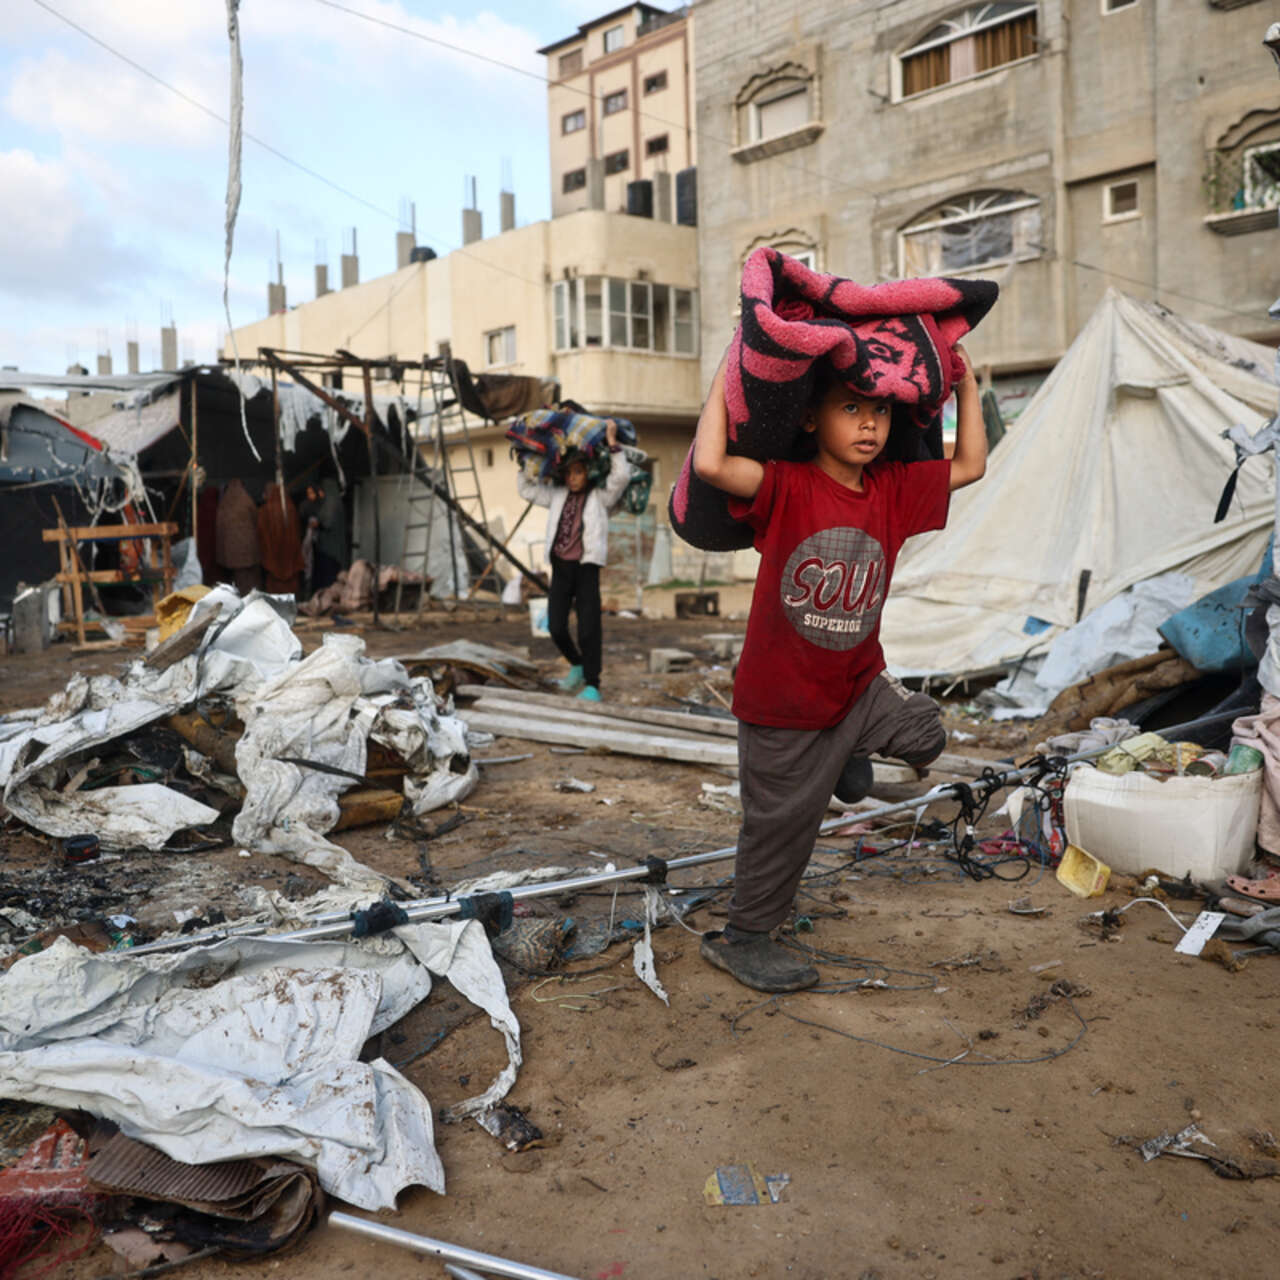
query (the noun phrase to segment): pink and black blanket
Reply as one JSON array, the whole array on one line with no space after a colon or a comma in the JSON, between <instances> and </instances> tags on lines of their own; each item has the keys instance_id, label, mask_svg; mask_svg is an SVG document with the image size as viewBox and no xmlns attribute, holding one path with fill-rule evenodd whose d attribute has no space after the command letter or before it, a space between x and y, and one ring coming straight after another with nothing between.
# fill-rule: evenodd
<instances>
[{"instance_id":1,"label":"pink and black blanket","mask_svg":"<svg viewBox=\"0 0 1280 1280\"><path fill-rule=\"evenodd\" d=\"M938 278L909 279L870 286L813 271L772 247L757 249L744 265L741 290L741 320L728 351L725 382L730 452L762 461L811 457L812 439L802 430L810 402L816 363L825 358L841 381L861 393L890 398L896 403L886 457L906 461L941 457L941 416L943 406L963 373L963 363L952 347L979 322L997 299L998 285L986 280ZM729 515L727 495L700 480L693 472L691 450L670 498L671 525L683 539L702 550L731 550L751 545L752 529Z\"/></svg>"}]
</instances>

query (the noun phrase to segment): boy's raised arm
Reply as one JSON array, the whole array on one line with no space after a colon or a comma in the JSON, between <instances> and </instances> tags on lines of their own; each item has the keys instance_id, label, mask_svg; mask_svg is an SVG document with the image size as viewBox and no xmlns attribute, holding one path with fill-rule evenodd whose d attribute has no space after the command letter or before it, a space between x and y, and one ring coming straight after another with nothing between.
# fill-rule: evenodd
<instances>
[{"instance_id":1,"label":"boy's raised arm","mask_svg":"<svg viewBox=\"0 0 1280 1280\"><path fill-rule=\"evenodd\" d=\"M981 479L985 472L987 456L987 442L977 382L969 356L963 346L957 343L953 349L963 358L966 370L965 376L956 388L957 402L957 427L955 449L951 461L949 488L953 491Z\"/></svg>"},{"instance_id":2,"label":"boy's raised arm","mask_svg":"<svg viewBox=\"0 0 1280 1280\"><path fill-rule=\"evenodd\" d=\"M724 392L725 370L728 354L727 349L714 376L698 422L693 451L693 470L704 481L734 496L744 499L754 498L763 482L764 468L762 464L749 458L727 454L728 430L728 415Z\"/></svg>"}]
</instances>

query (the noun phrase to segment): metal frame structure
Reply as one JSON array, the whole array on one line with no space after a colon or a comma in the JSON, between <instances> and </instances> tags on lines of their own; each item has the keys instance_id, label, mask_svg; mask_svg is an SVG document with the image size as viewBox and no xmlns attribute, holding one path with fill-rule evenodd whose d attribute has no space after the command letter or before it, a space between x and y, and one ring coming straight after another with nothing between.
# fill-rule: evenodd
<instances>
[{"instance_id":1,"label":"metal frame structure","mask_svg":"<svg viewBox=\"0 0 1280 1280\"><path fill-rule=\"evenodd\" d=\"M258 350L258 361L270 370L274 387L281 376L307 389L364 435L368 452L374 520L374 549L375 583L373 596L374 624L380 623L376 574L382 563L381 516L378 498L378 449L392 452L390 444L375 430L376 420L373 401L373 380L403 384L407 372L417 370L425 384L431 386L435 405L440 405L435 382L437 370L444 372L451 388L451 374L443 358L406 361L393 357L365 358L341 349L330 355L263 347ZM449 469L436 475L422 457L416 436L409 456L394 450L396 467L426 489L425 501L432 504L438 497L462 525L477 535L490 550L493 564L501 558L542 590L548 589L545 579L518 559L504 542L494 537L484 518L483 503L479 503L479 518L463 505L479 496L454 493ZM363 386L364 415L359 417L322 380L358 370ZM277 467L281 453L279 434L279 407L276 401L276 431ZM419 614L425 593L425 585L419 597ZM442 439L437 410L437 436ZM413 520L406 516L406 530Z\"/></svg>"}]
</instances>

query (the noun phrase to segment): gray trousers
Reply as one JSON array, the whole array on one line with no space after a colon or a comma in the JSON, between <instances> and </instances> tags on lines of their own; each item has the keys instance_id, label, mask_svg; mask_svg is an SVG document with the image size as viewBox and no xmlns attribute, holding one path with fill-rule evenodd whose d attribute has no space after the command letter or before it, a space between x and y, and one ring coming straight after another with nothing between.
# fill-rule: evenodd
<instances>
[{"instance_id":1,"label":"gray trousers","mask_svg":"<svg viewBox=\"0 0 1280 1280\"><path fill-rule=\"evenodd\" d=\"M729 921L736 929L767 931L786 919L840 773L850 755L888 755L919 767L932 762L947 743L938 706L925 694L911 692L889 674L882 671L839 723L822 730L801 730L739 723L738 743L743 819L736 855L734 892L729 905Z\"/></svg>"}]
</instances>

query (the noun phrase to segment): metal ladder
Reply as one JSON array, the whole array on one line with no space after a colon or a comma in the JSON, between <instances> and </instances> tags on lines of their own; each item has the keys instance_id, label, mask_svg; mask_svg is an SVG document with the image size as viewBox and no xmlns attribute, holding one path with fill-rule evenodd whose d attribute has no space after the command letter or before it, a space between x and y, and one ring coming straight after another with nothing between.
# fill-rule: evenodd
<instances>
[{"instance_id":1,"label":"metal ladder","mask_svg":"<svg viewBox=\"0 0 1280 1280\"><path fill-rule=\"evenodd\" d=\"M413 446L419 451L414 465L406 474L403 509L405 514L402 542L402 565L419 573L425 584L418 597L415 617L420 619L428 597L426 583L438 510L443 512L448 537L454 607L474 593L476 583L464 595L458 588L463 577L469 575L462 525L455 519L455 511L487 531L488 525L466 414L457 397L450 370L451 357L423 357L418 390L418 424L428 423L425 434L418 435ZM432 442L430 460L425 462L420 452L426 434ZM438 494L432 478L440 483L451 501L437 505ZM422 553L410 549L418 532L422 535ZM419 473L424 465L428 471L427 483Z\"/></svg>"}]
</instances>

